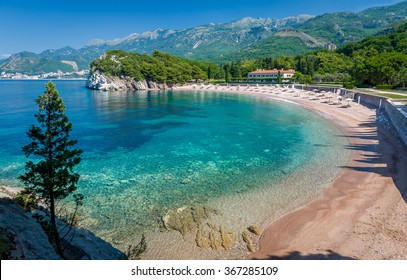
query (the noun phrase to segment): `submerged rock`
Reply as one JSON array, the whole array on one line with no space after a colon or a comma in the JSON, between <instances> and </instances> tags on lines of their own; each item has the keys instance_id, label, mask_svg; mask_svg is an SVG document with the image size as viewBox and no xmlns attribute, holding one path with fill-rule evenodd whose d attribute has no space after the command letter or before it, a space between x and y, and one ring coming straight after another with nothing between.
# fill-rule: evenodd
<instances>
[{"instance_id":1,"label":"submerged rock","mask_svg":"<svg viewBox=\"0 0 407 280\"><path fill-rule=\"evenodd\" d=\"M181 233L185 239L186 236L195 236L194 240L197 246L204 249L206 248L210 248L214 250L218 250L222 249L228 250L232 247L235 240L235 234L232 232L225 229L224 227L213 222L213 217L220 215L217 210L202 206L187 206L189 207L184 207L169 211L162 219L165 227L170 230L175 230Z\"/></svg>"},{"instance_id":2,"label":"submerged rock","mask_svg":"<svg viewBox=\"0 0 407 280\"><path fill-rule=\"evenodd\" d=\"M254 252L255 250L253 242L250 236L250 233L247 231L243 231L242 234L243 241L247 244L247 247L250 252Z\"/></svg>"},{"instance_id":3,"label":"submerged rock","mask_svg":"<svg viewBox=\"0 0 407 280\"><path fill-rule=\"evenodd\" d=\"M250 226L248 228L249 231L258 236L260 236L261 232L260 228L258 226L254 225Z\"/></svg>"},{"instance_id":4,"label":"submerged rock","mask_svg":"<svg viewBox=\"0 0 407 280\"><path fill-rule=\"evenodd\" d=\"M235 240L235 234L232 232L225 230L226 229L222 226L220 227L220 231L222 242L222 246L223 246L225 250L230 250Z\"/></svg>"},{"instance_id":5,"label":"submerged rock","mask_svg":"<svg viewBox=\"0 0 407 280\"><path fill-rule=\"evenodd\" d=\"M204 225L199 225L197 232L195 241L196 241L197 246L201 248L208 248L210 245L209 237L209 233Z\"/></svg>"}]
</instances>

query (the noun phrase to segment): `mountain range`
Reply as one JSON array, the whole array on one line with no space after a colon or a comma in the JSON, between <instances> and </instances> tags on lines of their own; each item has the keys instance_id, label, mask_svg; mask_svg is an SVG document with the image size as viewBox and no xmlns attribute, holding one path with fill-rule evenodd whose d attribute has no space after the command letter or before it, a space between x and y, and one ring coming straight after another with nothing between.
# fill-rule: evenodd
<instances>
[{"instance_id":1,"label":"mountain range","mask_svg":"<svg viewBox=\"0 0 407 280\"><path fill-rule=\"evenodd\" d=\"M345 12L329 13L318 16L302 15L280 19L247 17L229 23L219 24L210 24L181 30L159 29L140 34L135 33L123 38L105 41L101 40L93 40L87 45L79 49L68 47L46 50L39 54L28 52L20 52L0 61L0 72L32 74L61 71L66 72L88 69L90 62L108 50L115 49L143 53L152 53L155 49L174 55L199 60L203 60L222 63L239 59L269 56L295 55L313 50L335 46L341 46L349 42L359 41L367 36L376 34L391 25L407 19L407 0L394 5L370 8L358 13Z\"/></svg>"}]
</instances>

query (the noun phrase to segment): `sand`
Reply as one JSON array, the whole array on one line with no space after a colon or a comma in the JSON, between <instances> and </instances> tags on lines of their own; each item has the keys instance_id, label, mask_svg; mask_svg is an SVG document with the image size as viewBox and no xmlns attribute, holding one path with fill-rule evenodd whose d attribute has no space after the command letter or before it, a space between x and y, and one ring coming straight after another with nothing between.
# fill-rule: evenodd
<instances>
[{"instance_id":1,"label":"sand","mask_svg":"<svg viewBox=\"0 0 407 280\"><path fill-rule=\"evenodd\" d=\"M258 243L258 251L248 255L248 259L376 259L407 259L407 149L390 130L376 121L376 111L351 102L351 107L346 108L336 105L329 105L318 100L310 100L302 93L294 93L287 90L264 91L262 86L258 89L237 87L212 87L186 86L176 90L199 90L232 92L236 93L261 95L297 103L329 120L339 128L348 139L351 155L348 165L343 167L343 173L326 189L321 197L269 224L262 233Z\"/></svg>"}]
</instances>

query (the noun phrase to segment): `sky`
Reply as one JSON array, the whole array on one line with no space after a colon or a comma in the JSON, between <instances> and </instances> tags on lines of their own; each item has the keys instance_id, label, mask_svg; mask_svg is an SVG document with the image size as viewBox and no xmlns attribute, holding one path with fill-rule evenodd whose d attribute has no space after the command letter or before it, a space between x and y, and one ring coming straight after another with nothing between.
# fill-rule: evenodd
<instances>
[{"instance_id":1,"label":"sky","mask_svg":"<svg viewBox=\"0 0 407 280\"><path fill-rule=\"evenodd\" d=\"M106 1L74 0L65 1L33 0L0 0L0 60L13 53L28 51L38 53L47 49L54 49L69 46L80 49L93 39L99 39L108 40L125 37L133 33L140 33L160 28L167 28L177 30L212 23L225 23L245 17L259 17L282 18L302 14L318 15L326 13L345 11L358 12L370 7L391 5L402 1L400 0L293 0L289 1L277 0L232 0L227 1L219 0L207 0L203 1L189 0L174 1L148 0L139 1L123 0Z\"/></svg>"}]
</instances>

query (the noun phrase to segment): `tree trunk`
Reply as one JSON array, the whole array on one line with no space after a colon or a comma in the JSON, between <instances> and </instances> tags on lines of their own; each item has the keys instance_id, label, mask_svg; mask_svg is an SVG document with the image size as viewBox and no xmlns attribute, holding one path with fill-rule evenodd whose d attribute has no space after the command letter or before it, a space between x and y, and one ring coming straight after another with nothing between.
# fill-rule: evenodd
<instances>
[{"instance_id":1,"label":"tree trunk","mask_svg":"<svg viewBox=\"0 0 407 280\"><path fill-rule=\"evenodd\" d=\"M56 248L56 252L63 258L64 258L58 230L56 223L55 210L55 203L53 191L53 188L51 188L50 197L50 205L51 219L50 224L51 222L51 227L52 235L54 239Z\"/></svg>"}]
</instances>

